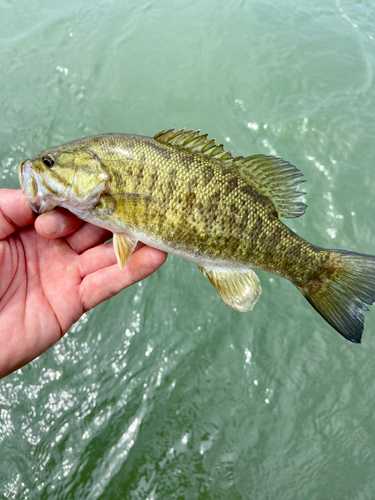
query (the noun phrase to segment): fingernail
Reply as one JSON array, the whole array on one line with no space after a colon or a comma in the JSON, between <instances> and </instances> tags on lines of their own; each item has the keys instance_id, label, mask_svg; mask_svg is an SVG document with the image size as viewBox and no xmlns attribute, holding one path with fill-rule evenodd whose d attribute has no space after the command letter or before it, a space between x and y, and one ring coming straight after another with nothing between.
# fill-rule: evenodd
<instances>
[{"instance_id":1,"label":"fingernail","mask_svg":"<svg viewBox=\"0 0 375 500\"><path fill-rule=\"evenodd\" d=\"M40 225L45 233L52 236L53 235L60 231L62 227L62 223L60 217L55 213L49 213L45 214L41 215L43 216L39 216L39 221Z\"/></svg>"}]
</instances>

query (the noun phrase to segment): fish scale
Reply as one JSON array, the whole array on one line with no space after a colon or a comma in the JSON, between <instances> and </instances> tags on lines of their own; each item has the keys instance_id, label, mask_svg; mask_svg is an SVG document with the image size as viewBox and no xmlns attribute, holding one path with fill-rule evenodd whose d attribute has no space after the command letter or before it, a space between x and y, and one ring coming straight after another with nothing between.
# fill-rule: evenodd
<instances>
[{"instance_id":1,"label":"fish scale","mask_svg":"<svg viewBox=\"0 0 375 500\"><path fill-rule=\"evenodd\" d=\"M198 254L204 252L212 258L233 259L247 265L250 261L254 267L264 266L260 259L256 260L256 254L251 255L251 248L256 248L256 244L262 224L270 214L266 210L258 215L251 209L253 192L247 194L242 192L241 188L247 185L241 178L233 189L226 189L237 176L228 171L224 174L221 165L210 165L216 160L184 155L184 151L176 149L166 158L162 155L157 156L154 145L148 145L144 140L139 148L133 141L129 141L133 154L128 166L124 168L123 175L116 179L117 184L110 188L115 193L123 189L130 192L139 192L152 195L157 198L157 208L161 200L167 207L165 211L153 214L152 221L147 220L147 231L172 245L177 237L175 244L183 246L190 252ZM190 178L197 179L195 197L191 195L186 183ZM233 204L240 208L234 216L239 224L233 225L233 213L230 209ZM98 156L102 156L105 166L106 149L103 156L100 148L93 149ZM134 180L140 176L139 172L143 172L142 176L143 182L135 185ZM266 240L259 253L262 257L268 244ZM175 228L180 226L184 220L183 230L176 235ZM171 176L175 176L173 189L169 189ZM271 231L268 235L271 242L275 240ZM209 224L211 236L207 238L207 228ZM150 170L150 162L155 167ZM264 204L269 205L268 200L264 200ZM176 172L176 165L185 167L180 167ZM150 158L147 163L143 158Z\"/></svg>"},{"instance_id":2,"label":"fish scale","mask_svg":"<svg viewBox=\"0 0 375 500\"><path fill-rule=\"evenodd\" d=\"M279 217L293 218L304 214L306 207L301 201L298 186L303 180L298 169L280 158L261 155L234 157L198 131L170 129L159 133L154 138L128 134L104 134L77 140L42 152L33 159L22 162L19 167L20 179L24 194L35 211L42 213L60 205L85 220L114 232L114 247L120 267L124 267L138 241L196 262L203 273L209 279L225 302L237 311L251 310L261 293L260 283L253 269L268 271L291 281L315 308L335 329L352 342L360 342L364 323L363 312L375 299L375 257L338 250L322 249L304 240L283 224Z\"/></svg>"}]
</instances>

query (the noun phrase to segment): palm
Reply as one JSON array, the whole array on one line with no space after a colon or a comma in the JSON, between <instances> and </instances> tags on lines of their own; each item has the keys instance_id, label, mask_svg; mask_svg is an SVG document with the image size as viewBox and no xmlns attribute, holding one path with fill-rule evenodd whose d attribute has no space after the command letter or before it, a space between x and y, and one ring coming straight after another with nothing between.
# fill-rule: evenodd
<instances>
[{"instance_id":1,"label":"palm","mask_svg":"<svg viewBox=\"0 0 375 500\"><path fill-rule=\"evenodd\" d=\"M7 238L4 244L4 254L0 264L2 271L0 294L3 304L0 323L9 320L9 326L14 331L25 330L25 334L34 338L48 328L51 335L52 342L58 340L67 329L81 316L85 309L85 298L82 294L83 282L88 271L83 264L86 259L68 245L67 241L63 239L53 240L45 240L39 237L33 227L28 227Z\"/></svg>"},{"instance_id":2,"label":"palm","mask_svg":"<svg viewBox=\"0 0 375 500\"><path fill-rule=\"evenodd\" d=\"M3 217L0 221L0 331L0 377L33 359L56 342L84 312L117 293L124 288L146 277L159 267L165 261L165 254L149 247L143 247L135 251L123 272L118 268L111 243L102 244L111 235L102 229L86 224L64 238L46 240L38 235L32 223L33 215L22 199L17 198L24 213L24 223L27 227L15 230L21 224L7 216L2 206ZM81 223L75 220L76 227Z\"/></svg>"}]
</instances>

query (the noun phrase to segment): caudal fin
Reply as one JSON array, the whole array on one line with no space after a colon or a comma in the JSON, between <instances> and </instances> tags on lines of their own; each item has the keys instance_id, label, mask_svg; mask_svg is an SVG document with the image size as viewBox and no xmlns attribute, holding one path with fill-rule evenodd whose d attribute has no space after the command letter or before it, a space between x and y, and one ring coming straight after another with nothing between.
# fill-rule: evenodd
<instances>
[{"instance_id":1,"label":"caudal fin","mask_svg":"<svg viewBox=\"0 0 375 500\"><path fill-rule=\"evenodd\" d=\"M368 306L375 302L375 256L335 250L337 267L316 285L311 286L307 289L300 289L306 298L323 318L344 337L354 343L360 343L364 325L364 317L361 311L368 311Z\"/></svg>"}]
</instances>

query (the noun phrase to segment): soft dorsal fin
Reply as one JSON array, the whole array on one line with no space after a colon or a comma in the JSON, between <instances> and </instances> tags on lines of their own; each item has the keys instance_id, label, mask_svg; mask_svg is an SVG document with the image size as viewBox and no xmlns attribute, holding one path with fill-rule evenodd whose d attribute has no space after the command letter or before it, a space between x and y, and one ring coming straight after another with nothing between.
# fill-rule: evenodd
<instances>
[{"instance_id":1,"label":"soft dorsal fin","mask_svg":"<svg viewBox=\"0 0 375 500\"><path fill-rule=\"evenodd\" d=\"M262 155L256 155L248 157L233 157L231 152L225 152L223 145L216 145L215 140L207 140L207 134L200 135L200 130L168 129L155 134L154 139L162 143L187 149L218 161L227 167L232 167L238 169L249 184L256 188L259 193L265 196L272 202L279 217L292 218L298 217L304 214L306 210L306 205L300 201L300 197L305 193L298 190L299 184L303 183L301 172L294 166L280 158Z\"/></svg>"},{"instance_id":2,"label":"soft dorsal fin","mask_svg":"<svg viewBox=\"0 0 375 500\"><path fill-rule=\"evenodd\" d=\"M298 217L304 214L307 207L304 203L300 201L300 197L305 193L298 190L298 186L304 182L301 172L294 166L282 159L271 156L256 155L245 158L234 158L234 164L248 181L252 185L262 194L271 200L279 217L290 218Z\"/></svg>"}]
</instances>

